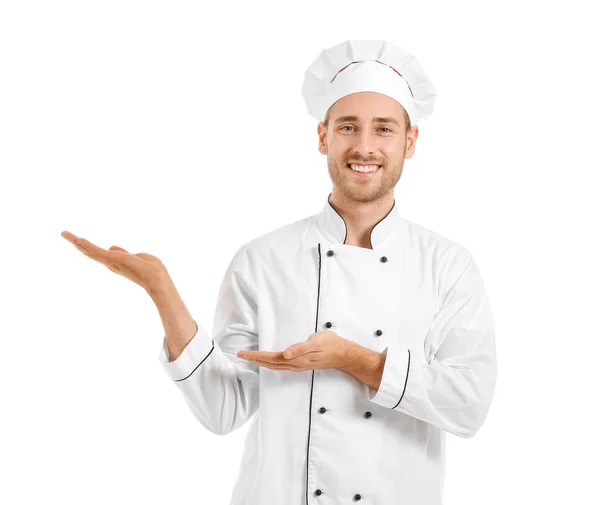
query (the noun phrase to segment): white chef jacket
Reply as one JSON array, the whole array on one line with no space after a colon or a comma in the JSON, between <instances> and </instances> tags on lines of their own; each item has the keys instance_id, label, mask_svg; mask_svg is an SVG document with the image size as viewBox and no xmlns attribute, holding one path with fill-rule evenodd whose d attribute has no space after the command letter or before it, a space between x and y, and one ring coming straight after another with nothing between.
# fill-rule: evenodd
<instances>
[{"instance_id":1,"label":"white chef jacket","mask_svg":"<svg viewBox=\"0 0 600 505\"><path fill-rule=\"evenodd\" d=\"M218 296L211 338L201 326L178 358L170 363L165 339L158 358L202 427L223 436L251 421L230 505L342 505L357 502L373 505L442 505L446 433L468 438L476 434L488 413L496 382L495 332L489 302L474 257L463 247L432 231L399 216L395 200L391 211L371 229L369 248L345 244L347 228L343 217L329 204L329 194L321 212L284 226L245 243L236 252L227 269ZM239 350L280 351L322 330L330 330L366 348L387 354L381 382L377 391L339 369L329 368L300 372L265 368L236 356Z\"/></svg>"}]
</instances>

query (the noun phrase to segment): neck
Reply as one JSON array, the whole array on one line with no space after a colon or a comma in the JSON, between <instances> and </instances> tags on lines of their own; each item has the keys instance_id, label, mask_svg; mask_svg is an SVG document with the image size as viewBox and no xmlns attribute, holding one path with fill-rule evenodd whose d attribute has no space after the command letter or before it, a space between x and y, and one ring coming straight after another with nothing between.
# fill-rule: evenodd
<instances>
[{"instance_id":1,"label":"neck","mask_svg":"<svg viewBox=\"0 0 600 505\"><path fill-rule=\"evenodd\" d=\"M347 233L345 244L366 248L370 248L370 234L375 225L379 222L387 215L394 204L394 197L393 190L375 200L364 202L350 199L334 187L330 195L329 201L332 206L340 215L346 223Z\"/></svg>"}]
</instances>

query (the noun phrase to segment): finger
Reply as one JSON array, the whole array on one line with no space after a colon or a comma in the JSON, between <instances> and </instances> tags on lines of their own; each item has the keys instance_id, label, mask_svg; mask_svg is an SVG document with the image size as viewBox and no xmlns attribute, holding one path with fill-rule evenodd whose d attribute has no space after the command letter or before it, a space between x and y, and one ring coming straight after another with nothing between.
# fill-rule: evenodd
<instances>
[{"instance_id":1,"label":"finger","mask_svg":"<svg viewBox=\"0 0 600 505\"><path fill-rule=\"evenodd\" d=\"M89 250L78 243L77 242L73 242L74 246L85 255L93 259L97 259L96 258Z\"/></svg>"},{"instance_id":2,"label":"finger","mask_svg":"<svg viewBox=\"0 0 600 505\"><path fill-rule=\"evenodd\" d=\"M304 371L305 369L303 367L289 363L282 364L269 362L268 361L249 359L248 360L263 367L271 369L280 370Z\"/></svg>"},{"instance_id":3,"label":"finger","mask_svg":"<svg viewBox=\"0 0 600 505\"><path fill-rule=\"evenodd\" d=\"M301 347L294 345L284 351L283 354L284 358L289 359L290 359L297 356L301 354Z\"/></svg>"},{"instance_id":4,"label":"finger","mask_svg":"<svg viewBox=\"0 0 600 505\"><path fill-rule=\"evenodd\" d=\"M78 245L83 248L82 252L85 254L84 250L88 252L88 256L108 266L123 265L128 266L132 262L128 261L132 256L128 252L120 250L122 248L106 250L97 246L88 240L79 237L75 242L76 247Z\"/></svg>"},{"instance_id":5,"label":"finger","mask_svg":"<svg viewBox=\"0 0 600 505\"><path fill-rule=\"evenodd\" d=\"M96 246L90 242L85 239L79 237L67 231L62 231L61 236L69 241L74 244L76 248L88 256L93 258L98 256L98 252L104 250ZM126 250L117 246L112 246L109 250L116 250L127 253ZM106 251L106 259L114 259L109 257L109 251Z\"/></svg>"},{"instance_id":6,"label":"finger","mask_svg":"<svg viewBox=\"0 0 600 505\"><path fill-rule=\"evenodd\" d=\"M129 252L123 248L119 247L119 246L114 245L110 247L109 250L116 250L127 253Z\"/></svg>"},{"instance_id":7,"label":"finger","mask_svg":"<svg viewBox=\"0 0 600 505\"><path fill-rule=\"evenodd\" d=\"M257 360L274 363L279 363L283 361L281 352L255 351L240 351L237 356L248 358L253 360Z\"/></svg>"},{"instance_id":8,"label":"finger","mask_svg":"<svg viewBox=\"0 0 600 505\"><path fill-rule=\"evenodd\" d=\"M263 366L281 369L287 368L297 370L302 370L306 369L306 363L303 361L292 361L281 358L281 353L271 353L260 351L238 351L237 356L252 362L254 362ZM264 356L270 354L279 355L279 356L272 358ZM259 355L251 355L248 353L262 353Z\"/></svg>"},{"instance_id":9,"label":"finger","mask_svg":"<svg viewBox=\"0 0 600 505\"><path fill-rule=\"evenodd\" d=\"M158 258L152 255L147 253L141 252L134 255L137 256L145 260L158 260Z\"/></svg>"},{"instance_id":10,"label":"finger","mask_svg":"<svg viewBox=\"0 0 600 505\"><path fill-rule=\"evenodd\" d=\"M74 242L78 245L84 248L94 256L101 259L108 260L108 251L94 244L86 239L82 238L79 238Z\"/></svg>"},{"instance_id":11,"label":"finger","mask_svg":"<svg viewBox=\"0 0 600 505\"><path fill-rule=\"evenodd\" d=\"M91 242L85 240L67 231L62 231L61 236L70 242L80 251L85 255L93 259L98 260L97 256L91 251L89 247L84 244L84 241L91 245Z\"/></svg>"},{"instance_id":12,"label":"finger","mask_svg":"<svg viewBox=\"0 0 600 505\"><path fill-rule=\"evenodd\" d=\"M113 250L107 251L82 238L77 238L73 243L77 249L90 258L108 267L113 272L122 274L118 266L125 263L125 258L130 254Z\"/></svg>"},{"instance_id":13,"label":"finger","mask_svg":"<svg viewBox=\"0 0 600 505\"><path fill-rule=\"evenodd\" d=\"M286 359L291 359L297 357L314 352L317 352L318 350L308 342L302 342L304 343L294 344L285 349L282 356Z\"/></svg>"},{"instance_id":14,"label":"finger","mask_svg":"<svg viewBox=\"0 0 600 505\"><path fill-rule=\"evenodd\" d=\"M77 236L67 231L63 231L62 233L61 231L61 236L72 243L75 243L75 239L76 240L79 238Z\"/></svg>"},{"instance_id":15,"label":"finger","mask_svg":"<svg viewBox=\"0 0 600 505\"><path fill-rule=\"evenodd\" d=\"M96 256L89 250L78 243L74 243L75 247L80 251L86 256L98 262L103 264L108 267L112 269L112 263L108 261Z\"/></svg>"}]
</instances>

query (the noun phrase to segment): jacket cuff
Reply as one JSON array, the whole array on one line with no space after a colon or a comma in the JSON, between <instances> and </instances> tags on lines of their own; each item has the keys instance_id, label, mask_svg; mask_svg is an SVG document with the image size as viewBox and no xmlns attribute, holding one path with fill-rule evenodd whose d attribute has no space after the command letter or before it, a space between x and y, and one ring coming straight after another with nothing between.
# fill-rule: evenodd
<instances>
[{"instance_id":1,"label":"jacket cuff","mask_svg":"<svg viewBox=\"0 0 600 505\"><path fill-rule=\"evenodd\" d=\"M187 344L182 353L173 361L169 362L169 354L166 342L166 337L164 337L161 349L159 355L159 360L167 373L172 380L177 381L183 380L190 376L209 356L214 351L214 341L196 322L197 330L191 341Z\"/></svg>"},{"instance_id":2,"label":"jacket cuff","mask_svg":"<svg viewBox=\"0 0 600 505\"><path fill-rule=\"evenodd\" d=\"M370 401L379 405L392 409L399 405L405 393L410 370L410 349L397 348L393 345L385 348L383 352L386 356L381 382L377 392L368 386L368 397Z\"/></svg>"}]
</instances>

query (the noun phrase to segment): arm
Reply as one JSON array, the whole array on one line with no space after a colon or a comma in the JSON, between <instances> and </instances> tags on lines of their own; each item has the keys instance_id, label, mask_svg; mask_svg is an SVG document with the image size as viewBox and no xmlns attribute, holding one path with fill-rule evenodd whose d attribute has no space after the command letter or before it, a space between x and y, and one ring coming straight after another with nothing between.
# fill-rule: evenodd
<instances>
[{"instance_id":1,"label":"arm","mask_svg":"<svg viewBox=\"0 0 600 505\"><path fill-rule=\"evenodd\" d=\"M258 350L258 309L256 295L250 279L248 251L242 246L236 253L229 265L220 288L213 324L213 334L212 338L190 318L194 326L195 335L188 339L176 337L176 328L183 327L189 322L178 298L172 295L169 302L165 302L166 296L150 295L155 299L165 327L166 335L160 350L159 359L168 375L181 392L197 420L206 428L215 434L224 435L242 426L258 409L259 370L257 365L237 357L238 350ZM168 314L169 309L180 311L181 321L168 326L165 322L174 321L172 312Z\"/></svg>"},{"instance_id":2,"label":"arm","mask_svg":"<svg viewBox=\"0 0 600 505\"><path fill-rule=\"evenodd\" d=\"M344 360L344 363L339 369L353 376L374 390L378 390L380 386L387 354L366 348L355 342L349 340L345 343L347 350Z\"/></svg>"},{"instance_id":3,"label":"arm","mask_svg":"<svg viewBox=\"0 0 600 505\"><path fill-rule=\"evenodd\" d=\"M497 373L494 326L488 299L476 264L471 256L467 265L444 295L441 305L425 338L425 347L407 349L391 343L381 354L356 345L352 346L349 361L345 367L347 371L369 386L369 400L384 407L415 417L461 437L473 437L480 428L489 410L495 387Z\"/></svg>"},{"instance_id":4,"label":"arm","mask_svg":"<svg viewBox=\"0 0 600 505\"><path fill-rule=\"evenodd\" d=\"M170 277L171 276L167 276L164 281L152 289L148 291L158 310L165 332L165 338L164 342L166 354L171 362L182 354L183 350L192 339L197 331L197 326L183 301Z\"/></svg>"}]
</instances>

